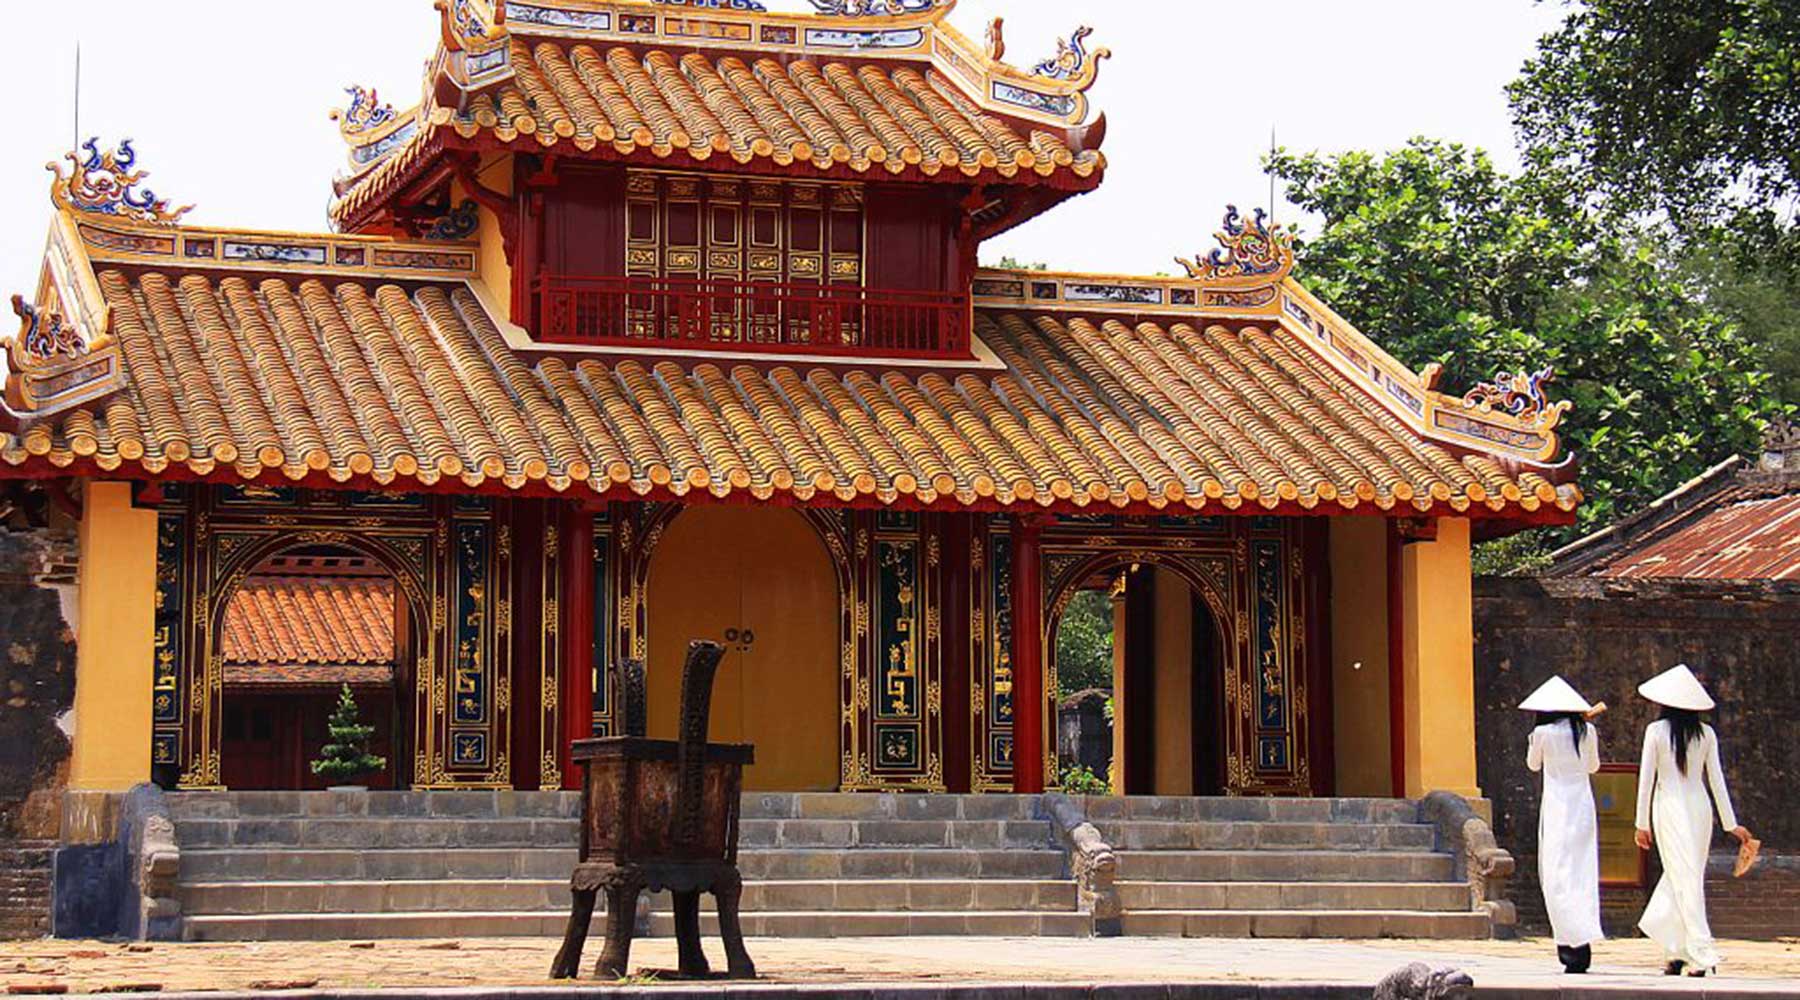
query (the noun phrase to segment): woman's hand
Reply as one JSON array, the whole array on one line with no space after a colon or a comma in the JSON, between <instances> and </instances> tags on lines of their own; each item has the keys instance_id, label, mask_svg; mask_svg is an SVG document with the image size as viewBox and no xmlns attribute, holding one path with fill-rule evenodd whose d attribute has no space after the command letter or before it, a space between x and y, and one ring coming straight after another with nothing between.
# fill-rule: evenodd
<instances>
[{"instance_id":1,"label":"woman's hand","mask_svg":"<svg viewBox=\"0 0 1800 1000\"><path fill-rule=\"evenodd\" d=\"M1636 829L1634 833L1634 839L1637 847L1642 850L1650 850L1653 844L1653 838L1650 830L1644 829Z\"/></svg>"},{"instance_id":2,"label":"woman's hand","mask_svg":"<svg viewBox=\"0 0 1800 1000\"><path fill-rule=\"evenodd\" d=\"M1747 843L1752 837L1751 832L1745 827L1740 825L1730 832L1742 844Z\"/></svg>"}]
</instances>

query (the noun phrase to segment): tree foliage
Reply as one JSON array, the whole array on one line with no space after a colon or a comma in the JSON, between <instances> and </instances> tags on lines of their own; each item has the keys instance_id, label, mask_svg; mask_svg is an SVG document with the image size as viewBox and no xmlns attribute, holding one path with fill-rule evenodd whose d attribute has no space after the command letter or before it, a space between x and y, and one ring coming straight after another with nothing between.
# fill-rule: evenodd
<instances>
[{"instance_id":1,"label":"tree foliage","mask_svg":"<svg viewBox=\"0 0 1800 1000\"><path fill-rule=\"evenodd\" d=\"M1059 699L1089 689L1111 690L1113 686L1113 619L1111 602L1106 592L1101 590L1081 590L1072 598L1062 616L1056 635L1057 694Z\"/></svg>"},{"instance_id":2,"label":"tree foliage","mask_svg":"<svg viewBox=\"0 0 1800 1000\"><path fill-rule=\"evenodd\" d=\"M1800 3L1795 0L1574 0L1561 27L1545 37L1508 93L1523 152L1535 164L1553 166L1574 178L1587 202L1615 215L1650 220L1670 254L1684 258L1684 278L1763 350L1778 398L1800 403L1800 42Z\"/></svg>"},{"instance_id":3,"label":"tree foliage","mask_svg":"<svg viewBox=\"0 0 1800 1000\"><path fill-rule=\"evenodd\" d=\"M1287 199L1323 221L1301 244L1300 280L1410 366L1444 363L1447 391L1459 392L1497 371L1553 366L1559 378L1552 393L1576 404L1564 427L1567 443L1582 459L1581 483L1589 498L1579 512L1582 531L1639 507L1723 457L1754 445L1762 414L1772 409L1760 351L1743 337L1740 325L1688 282L1651 233L1632 221L1587 206L1575 175L1542 163L1514 177L1497 170L1485 154L1453 144L1417 139L1388 154L1274 154L1268 168L1286 184Z\"/></svg>"},{"instance_id":4,"label":"tree foliage","mask_svg":"<svg viewBox=\"0 0 1800 1000\"><path fill-rule=\"evenodd\" d=\"M1793 199L1800 196L1800 5L1792 0L1578 0L1559 29L1546 37L1508 92L1521 142L1537 155L1579 173L1587 190L1630 212L1662 210L1687 227L1716 221L1744 210L1763 210L1787 203L1789 226Z\"/></svg>"}]
</instances>

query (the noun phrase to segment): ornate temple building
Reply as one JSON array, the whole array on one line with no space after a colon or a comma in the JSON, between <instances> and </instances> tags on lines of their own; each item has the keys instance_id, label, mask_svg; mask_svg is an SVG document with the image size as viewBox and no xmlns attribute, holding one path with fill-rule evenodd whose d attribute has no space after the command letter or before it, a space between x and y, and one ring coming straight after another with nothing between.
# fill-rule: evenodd
<instances>
[{"instance_id":1,"label":"ornate temple building","mask_svg":"<svg viewBox=\"0 0 1800 1000\"><path fill-rule=\"evenodd\" d=\"M36 480L79 527L79 619L71 788L303 789L337 690L350 684L389 764L369 785L416 789L572 787L569 740L617 727L621 662L647 660L652 735L673 730L681 650L695 637L725 642L712 736L756 744L748 785L769 790L1037 791L1054 781L1059 618L1081 590L1118 593L1115 788L1179 795L1476 795L1469 546L1530 525L1569 523L1579 498L1540 376L1506 376L1458 396L1397 361L1294 279L1292 237L1258 213L1227 212L1213 251L1184 259L1180 278L981 268L982 243L1103 184L1106 123L1086 98L1107 55L1078 30L1044 59L1010 63L998 22L977 42L947 23L953 0L814 0L817 13L769 13L751 0L444 0L418 104L403 109L358 86L335 117L349 151L324 233L196 227L144 183L135 148L89 142L57 169L46 259L8 348L0 478Z\"/></svg>"}]
</instances>

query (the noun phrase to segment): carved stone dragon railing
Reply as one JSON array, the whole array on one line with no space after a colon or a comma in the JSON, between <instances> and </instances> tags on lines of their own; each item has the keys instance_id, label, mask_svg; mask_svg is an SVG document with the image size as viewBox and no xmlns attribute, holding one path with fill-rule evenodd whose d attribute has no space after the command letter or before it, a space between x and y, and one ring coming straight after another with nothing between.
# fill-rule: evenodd
<instances>
[{"instance_id":1,"label":"carved stone dragon railing","mask_svg":"<svg viewBox=\"0 0 1800 1000\"><path fill-rule=\"evenodd\" d=\"M1070 854L1071 873L1076 881L1078 909L1092 917L1096 936L1114 936L1120 933L1123 907L1116 885L1117 859L1111 846L1104 841L1093 824L1087 821L1082 807L1069 797L1059 793L1048 793L1042 799L1045 812L1053 822L1059 839Z\"/></svg>"},{"instance_id":2,"label":"carved stone dragon railing","mask_svg":"<svg viewBox=\"0 0 1800 1000\"><path fill-rule=\"evenodd\" d=\"M1512 855L1498 845L1490 826L1463 797L1446 791L1438 791L1427 794L1420 804L1420 818L1435 825L1438 848L1450 851L1455 859L1455 875L1468 881L1471 911L1488 913L1497 937L1510 937L1516 924L1516 911L1513 903L1505 898L1506 881L1515 871L1515 861Z\"/></svg>"}]
</instances>

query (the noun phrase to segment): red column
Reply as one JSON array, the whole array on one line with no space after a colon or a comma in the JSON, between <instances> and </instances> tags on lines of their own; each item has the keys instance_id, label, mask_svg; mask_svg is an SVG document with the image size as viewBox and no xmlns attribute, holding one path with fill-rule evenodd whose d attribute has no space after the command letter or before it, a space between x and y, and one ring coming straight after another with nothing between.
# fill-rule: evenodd
<instances>
[{"instance_id":1,"label":"red column","mask_svg":"<svg viewBox=\"0 0 1800 1000\"><path fill-rule=\"evenodd\" d=\"M1041 561L1041 524L1033 517L1015 518L1011 539L1011 560L1013 756L1013 792L1032 795L1044 791L1045 727L1044 655L1042 646L1043 604Z\"/></svg>"},{"instance_id":2,"label":"red column","mask_svg":"<svg viewBox=\"0 0 1800 1000\"><path fill-rule=\"evenodd\" d=\"M1387 523L1386 590L1388 646L1390 763L1392 795L1397 798L1406 797L1405 644L1404 583L1404 542L1395 521L1389 519Z\"/></svg>"},{"instance_id":3,"label":"red column","mask_svg":"<svg viewBox=\"0 0 1800 1000\"><path fill-rule=\"evenodd\" d=\"M562 737L559 755L564 789L579 789L579 777L571 763L569 743L592 736L592 716L594 636L594 513L581 503L562 504L559 566L563 577L560 589L560 649L562 673Z\"/></svg>"}]
</instances>

